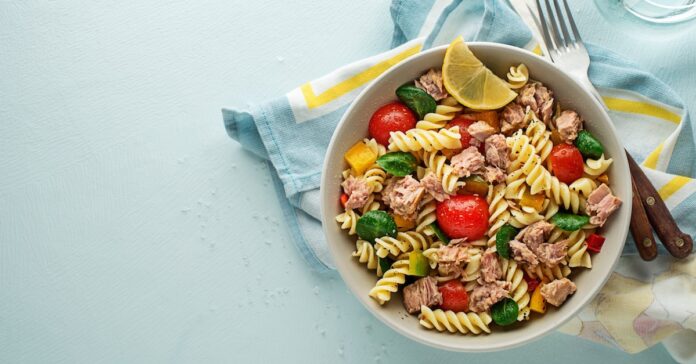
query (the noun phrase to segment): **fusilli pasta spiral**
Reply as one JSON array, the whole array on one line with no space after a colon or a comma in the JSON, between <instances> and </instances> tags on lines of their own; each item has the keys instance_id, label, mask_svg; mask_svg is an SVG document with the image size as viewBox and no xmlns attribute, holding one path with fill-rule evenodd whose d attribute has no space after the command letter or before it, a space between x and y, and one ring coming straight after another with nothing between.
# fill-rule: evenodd
<instances>
[{"instance_id":1,"label":"fusilli pasta spiral","mask_svg":"<svg viewBox=\"0 0 696 364\"><path fill-rule=\"evenodd\" d=\"M508 83L512 89L519 89L526 85L529 79L529 72L527 66L524 64L520 64L517 66L511 66L507 75Z\"/></svg>"},{"instance_id":2,"label":"fusilli pasta spiral","mask_svg":"<svg viewBox=\"0 0 696 364\"><path fill-rule=\"evenodd\" d=\"M357 220L361 217L351 209L336 216L335 220L341 224L341 229L348 230L349 235L356 235L356 228Z\"/></svg>"},{"instance_id":3,"label":"fusilli pasta spiral","mask_svg":"<svg viewBox=\"0 0 696 364\"><path fill-rule=\"evenodd\" d=\"M486 313L479 314L472 312L465 313L461 312L456 313L452 311L444 311L440 309L432 310L426 306L421 306L421 313L419 316L420 324L429 329L434 329L441 332L446 330L452 333L473 334L477 335L483 332L487 333L491 333L489 325L493 319Z\"/></svg>"},{"instance_id":4,"label":"fusilli pasta spiral","mask_svg":"<svg viewBox=\"0 0 696 364\"><path fill-rule=\"evenodd\" d=\"M401 259L394 262L390 268L383 274L382 278L378 280L375 286L369 291L369 296L376 300L381 305L387 302L391 299L391 294L397 292L399 286L405 282L405 276L409 271L409 263L408 259Z\"/></svg>"},{"instance_id":5,"label":"fusilli pasta spiral","mask_svg":"<svg viewBox=\"0 0 696 364\"><path fill-rule=\"evenodd\" d=\"M489 190L487 200L489 207L489 229L487 233L489 237L487 244L489 246L495 246L495 235L500 228L510 220L509 204L505 199L506 185L502 183L494 186L489 186Z\"/></svg>"},{"instance_id":6,"label":"fusilli pasta spiral","mask_svg":"<svg viewBox=\"0 0 696 364\"><path fill-rule=\"evenodd\" d=\"M546 125L536 117L533 111L529 110L524 118L530 118L531 120L524 134L529 138L531 143L535 148L536 153L540 157L542 164L548 158L553 148L553 144L550 138L551 132L547 131Z\"/></svg>"},{"instance_id":7,"label":"fusilli pasta spiral","mask_svg":"<svg viewBox=\"0 0 696 364\"><path fill-rule=\"evenodd\" d=\"M578 213L583 205L584 204L578 192L573 190L566 184L560 181L554 176L550 177L551 187L546 192L547 197L553 199L556 204L563 207L567 210L572 210L573 213Z\"/></svg>"},{"instance_id":8,"label":"fusilli pasta spiral","mask_svg":"<svg viewBox=\"0 0 696 364\"><path fill-rule=\"evenodd\" d=\"M357 257L359 262L365 264L369 270L373 270L377 268L378 262L373 245L368 242L364 240L356 240L356 251L352 253L352 257Z\"/></svg>"},{"instance_id":9,"label":"fusilli pasta spiral","mask_svg":"<svg viewBox=\"0 0 696 364\"><path fill-rule=\"evenodd\" d=\"M587 244L585 243L586 233L583 229L574 231L564 240L568 247L567 255L568 257L568 266L572 268L575 267L579 267L592 268L591 256L587 250Z\"/></svg>"},{"instance_id":10,"label":"fusilli pasta spiral","mask_svg":"<svg viewBox=\"0 0 696 364\"><path fill-rule=\"evenodd\" d=\"M390 143L388 147L389 151L402 151L406 152L424 150L429 151L447 149L456 149L461 148L459 129L458 125L448 129L440 129L439 131L416 129L411 129L405 132L391 132Z\"/></svg>"},{"instance_id":11,"label":"fusilli pasta spiral","mask_svg":"<svg viewBox=\"0 0 696 364\"><path fill-rule=\"evenodd\" d=\"M427 197L423 199L420 204L420 208L418 214L416 218L416 232L421 232L429 236L435 234L429 227L429 225L436 221L436 208L437 202L432 196L428 195Z\"/></svg>"},{"instance_id":12,"label":"fusilli pasta spiral","mask_svg":"<svg viewBox=\"0 0 696 364\"><path fill-rule=\"evenodd\" d=\"M435 130L439 129L444 128L449 121L453 119L456 113L461 111L462 107L457 105L455 106L442 105L442 104L437 106L435 112L431 113L427 113L423 118L423 120L417 122L416 128L426 130Z\"/></svg>"},{"instance_id":13,"label":"fusilli pasta spiral","mask_svg":"<svg viewBox=\"0 0 696 364\"><path fill-rule=\"evenodd\" d=\"M591 179L586 177L582 177L574 181L569 187L573 191L578 193L586 198L597 188L597 183Z\"/></svg>"},{"instance_id":14,"label":"fusilli pasta spiral","mask_svg":"<svg viewBox=\"0 0 696 364\"><path fill-rule=\"evenodd\" d=\"M524 272L520 269L515 261L502 258L502 269L504 273L505 280L511 283L510 293L511 298L517 302L519 311L518 316L518 321L528 318L529 309L528 308L530 297L528 291L528 285L524 278Z\"/></svg>"},{"instance_id":15,"label":"fusilli pasta spiral","mask_svg":"<svg viewBox=\"0 0 696 364\"><path fill-rule=\"evenodd\" d=\"M460 181L458 176L454 173L454 169L449 164L446 157L437 151L422 151L421 156L422 160L426 167L425 174L429 171L433 171L442 184L445 193L450 194L454 194L458 188L464 186L464 182Z\"/></svg>"},{"instance_id":16,"label":"fusilli pasta spiral","mask_svg":"<svg viewBox=\"0 0 696 364\"><path fill-rule=\"evenodd\" d=\"M584 168L584 173L592 177L596 177L606 172L613 162L613 158L605 159L603 154L599 159L592 159L588 158L585 163Z\"/></svg>"},{"instance_id":17,"label":"fusilli pasta spiral","mask_svg":"<svg viewBox=\"0 0 696 364\"><path fill-rule=\"evenodd\" d=\"M529 277L547 281L548 282L552 281L556 279L561 279L571 274L571 270L568 266L564 265L556 265L551 267L544 265L538 265L534 267L527 266L525 270Z\"/></svg>"},{"instance_id":18,"label":"fusilli pasta spiral","mask_svg":"<svg viewBox=\"0 0 696 364\"><path fill-rule=\"evenodd\" d=\"M413 231L406 232L398 232L396 239L389 236L382 237L375 240L375 246L377 249L377 256L383 258L389 255L395 256L415 250L427 250L430 244L430 239L423 234Z\"/></svg>"}]
</instances>

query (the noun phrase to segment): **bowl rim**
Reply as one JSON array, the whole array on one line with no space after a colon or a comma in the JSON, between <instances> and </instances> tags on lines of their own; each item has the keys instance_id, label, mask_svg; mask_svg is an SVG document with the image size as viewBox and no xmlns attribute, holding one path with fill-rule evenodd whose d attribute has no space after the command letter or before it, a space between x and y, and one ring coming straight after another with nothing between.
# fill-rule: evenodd
<instances>
[{"instance_id":1,"label":"bowl rim","mask_svg":"<svg viewBox=\"0 0 696 364\"><path fill-rule=\"evenodd\" d=\"M404 329L386 319L384 314L380 314L369 303L370 297L363 292L356 292L357 288L350 284L346 278L347 272L342 271L337 265L336 268L341 278L361 304L376 318L398 333L414 341L439 349L460 352L490 352L511 349L540 339L554 331L574 317L586 307L602 289L614 271L622 254L628 233L630 213L624 221L618 221L621 239L621 247L611 263L611 268L601 281L594 285L593 292L585 296L575 311L556 322L544 330L525 336L480 347L462 347L449 345L438 342ZM329 217L325 216L327 203L326 198L326 189L329 177L327 173L330 159L329 155L338 137L338 131L348 119L356 106L368 91L389 75L395 72L409 63L433 53L443 52L450 45L442 45L418 53L395 65L381 74L360 92L345 111L335 129L329 142L322 167L320 189L325 191L320 192L320 212L322 223L322 228L331 257L336 262L339 258L338 253L329 240L328 223L333 222L333 216ZM585 88L566 72L545 58L525 49L505 44L492 42L466 42L471 48L482 47L498 48L536 57L548 67L553 68L565 77L567 82L573 83L593 101L586 108L596 108L608 125L611 137L621 146L616 129L605 107ZM623 166L628 172L628 163L625 153L613 157L615 165ZM622 208L631 210L632 206L632 199L625 199L622 203ZM630 192L630 178L627 178L628 187Z\"/></svg>"}]
</instances>

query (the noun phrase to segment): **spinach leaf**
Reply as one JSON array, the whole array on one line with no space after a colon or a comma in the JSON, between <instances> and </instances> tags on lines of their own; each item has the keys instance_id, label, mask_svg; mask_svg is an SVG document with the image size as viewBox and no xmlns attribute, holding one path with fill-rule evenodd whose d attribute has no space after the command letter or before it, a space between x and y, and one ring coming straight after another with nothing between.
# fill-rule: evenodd
<instances>
[{"instance_id":1,"label":"spinach leaf","mask_svg":"<svg viewBox=\"0 0 696 364\"><path fill-rule=\"evenodd\" d=\"M500 326L504 326L512 324L517 321L517 318L519 310L517 303L513 299L509 298L505 298L492 306L491 311L491 316L494 322Z\"/></svg>"},{"instance_id":2,"label":"spinach leaf","mask_svg":"<svg viewBox=\"0 0 696 364\"><path fill-rule=\"evenodd\" d=\"M402 177L410 174L416 171L418 163L417 159L412 154L405 152L391 152L386 154L385 154L377 159L376 163L387 172L398 177Z\"/></svg>"},{"instance_id":3,"label":"spinach leaf","mask_svg":"<svg viewBox=\"0 0 696 364\"><path fill-rule=\"evenodd\" d=\"M504 257L502 258L510 259L510 253L509 242L518 234L518 230L509 224L505 224L500 228L496 234L496 250L499 256Z\"/></svg>"},{"instance_id":4,"label":"spinach leaf","mask_svg":"<svg viewBox=\"0 0 696 364\"><path fill-rule=\"evenodd\" d=\"M434 98L422 89L410 84L407 84L400 87L396 90L396 94L400 101L406 104L418 117L421 121L427 113L435 112L437 104Z\"/></svg>"},{"instance_id":5,"label":"spinach leaf","mask_svg":"<svg viewBox=\"0 0 696 364\"><path fill-rule=\"evenodd\" d=\"M356 230L359 237L374 244L376 239L385 236L397 237L397 227L395 221L387 212L379 210L366 212L361 218L359 218L356 224Z\"/></svg>"},{"instance_id":6,"label":"spinach leaf","mask_svg":"<svg viewBox=\"0 0 696 364\"><path fill-rule=\"evenodd\" d=\"M563 212L558 212L550 220L553 224L566 231L575 231L581 229L585 225L589 223L589 216L583 215L576 215L571 213Z\"/></svg>"}]
</instances>

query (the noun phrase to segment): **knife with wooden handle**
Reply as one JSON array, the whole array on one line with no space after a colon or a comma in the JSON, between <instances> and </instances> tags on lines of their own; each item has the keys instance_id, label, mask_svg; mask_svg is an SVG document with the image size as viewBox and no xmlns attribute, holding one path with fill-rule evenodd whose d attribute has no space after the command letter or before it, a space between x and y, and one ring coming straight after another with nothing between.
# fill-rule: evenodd
<instances>
[{"instance_id":1,"label":"knife with wooden handle","mask_svg":"<svg viewBox=\"0 0 696 364\"><path fill-rule=\"evenodd\" d=\"M641 203L644 208L651 225L657 235L670 254L678 258L685 258L691 253L693 245L692 238L680 230L666 206L656 190L634 159L626 152L630 170L641 199Z\"/></svg>"},{"instance_id":2,"label":"knife with wooden handle","mask_svg":"<svg viewBox=\"0 0 696 364\"><path fill-rule=\"evenodd\" d=\"M652 229L645 210L642 204L640 195L635 182L632 177L633 199L633 209L631 213L630 230L640 256L644 260L649 261L655 259L657 255L657 248Z\"/></svg>"}]
</instances>

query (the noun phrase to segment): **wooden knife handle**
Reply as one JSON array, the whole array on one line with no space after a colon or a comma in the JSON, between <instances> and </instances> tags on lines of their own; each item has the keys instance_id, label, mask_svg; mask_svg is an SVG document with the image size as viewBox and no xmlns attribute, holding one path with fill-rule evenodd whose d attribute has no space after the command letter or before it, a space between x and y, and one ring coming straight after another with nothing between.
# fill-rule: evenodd
<instances>
[{"instance_id":1,"label":"wooden knife handle","mask_svg":"<svg viewBox=\"0 0 696 364\"><path fill-rule=\"evenodd\" d=\"M626 152L631 173L641 197L641 201L650 222L655 232L671 255L678 258L685 258L691 253L693 245L692 238L680 230L666 206L656 190L634 159Z\"/></svg>"},{"instance_id":2,"label":"wooden knife handle","mask_svg":"<svg viewBox=\"0 0 696 364\"><path fill-rule=\"evenodd\" d=\"M655 259L657 255L657 248L652 229L649 222L648 217L641 201L641 198L635 183L632 178L633 198L633 209L631 213L630 230L635 242L639 254L643 260L648 261Z\"/></svg>"}]
</instances>

